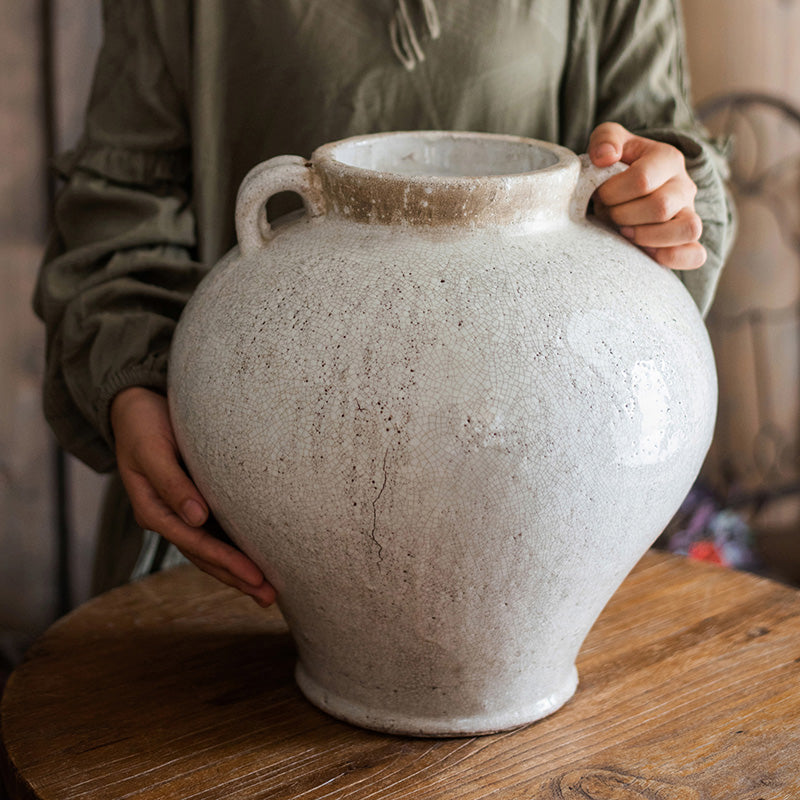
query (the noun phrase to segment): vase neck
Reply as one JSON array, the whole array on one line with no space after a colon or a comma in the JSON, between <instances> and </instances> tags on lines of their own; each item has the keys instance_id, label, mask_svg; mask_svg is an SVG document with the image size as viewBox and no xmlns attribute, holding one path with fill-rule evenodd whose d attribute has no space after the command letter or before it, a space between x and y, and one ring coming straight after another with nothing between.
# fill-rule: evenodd
<instances>
[{"instance_id":1,"label":"vase neck","mask_svg":"<svg viewBox=\"0 0 800 800\"><path fill-rule=\"evenodd\" d=\"M567 218L580 169L578 158L565 147L518 137L490 134L442 132L409 132L380 134L352 138L319 147L310 162L319 178L329 212L360 222L378 224L403 224L431 227L440 226L491 227L530 223L545 223Z\"/></svg>"}]
</instances>

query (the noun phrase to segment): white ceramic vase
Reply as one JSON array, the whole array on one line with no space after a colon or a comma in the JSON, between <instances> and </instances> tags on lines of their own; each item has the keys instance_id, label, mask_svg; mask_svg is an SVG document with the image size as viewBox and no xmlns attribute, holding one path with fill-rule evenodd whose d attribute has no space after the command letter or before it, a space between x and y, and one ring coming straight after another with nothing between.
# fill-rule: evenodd
<instances>
[{"instance_id":1,"label":"white ceramic vase","mask_svg":"<svg viewBox=\"0 0 800 800\"><path fill-rule=\"evenodd\" d=\"M282 156L255 167L242 184L236 214L239 244L209 273L186 308L174 338L169 369L169 398L173 424L189 470L223 526L274 584L298 648L297 682L310 701L338 717L375 730L441 737L490 732L529 723L558 709L577 688L575 657L589 629L616 588L676 511L695 478L710 442L716 407L716 380L712 354L701 316L678 278L614 232L585 216L591 191L610 174L559 146L510 136L439 132L373 134L324 145L310 159ZM300 193L306 213L273 227L266 221L265 202L285 189Z\"/></svg>"}]
</instances>

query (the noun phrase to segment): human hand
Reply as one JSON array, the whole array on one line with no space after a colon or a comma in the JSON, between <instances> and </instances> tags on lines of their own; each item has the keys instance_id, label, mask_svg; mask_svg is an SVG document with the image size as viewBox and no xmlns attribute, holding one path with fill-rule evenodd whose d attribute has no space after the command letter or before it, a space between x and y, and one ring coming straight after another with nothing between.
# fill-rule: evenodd
<instances>
[{"instance_id":1,"label":"human hand","mask_svg":"<svg viewBox=\"0 0 800 800\"><path fill-rule=\"evenodd\" d=\"M266 607L275 601L275 591L256 564L240 551L216 538L203 528L209 518L208 505L182 467L165 397L142 387L131 387L120 392L112 401L110 417L115 438L117 465L132 505L137 524L144 528L155 531L177 546L180 551L201 570L252 597L259 605Z\"/></svg>"},{"instance_id":2,"label":"human hand","mask_svg":"<svg viewBox=\"0 0 800 800\"><path fill-rule=\"evenodd\" d=\"M657 262L672 269L683 270L700 268L708 255L699 241L703 222L693 208L697 188L687 173L683 154L671 145L635 135L617 123L609 122L597 126L590 136L589 155L595 166L606 167L620 161L631 166L625 171L608 179L595 192L595 209L601 216L608 217L618 227L621 234L645 250Z\"/></svg>"}]
</instances>

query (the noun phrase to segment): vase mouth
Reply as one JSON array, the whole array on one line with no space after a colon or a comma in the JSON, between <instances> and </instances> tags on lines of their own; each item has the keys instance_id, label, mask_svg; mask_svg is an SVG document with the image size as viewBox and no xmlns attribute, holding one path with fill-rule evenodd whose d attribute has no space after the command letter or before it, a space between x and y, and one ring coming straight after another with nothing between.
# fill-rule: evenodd
<instances>
[{"instance_id":1,"label":"vase mouth","mask_svg":"<svg viewBox=\"0 0 800 800\"><path fill-rule=\"evenodd\" d=\"M461 178L470 180L531 174L562 166L575 157L569 150L558 145L512 135L450 131L401 131L352 137L323 146L315 152L314 160L329 160L344 169L397 176L425 181L439 179L451 180Z\"/></svg>"},{"instance_id":2,"label":"vase mouth","mask_svg":"<svg viewBox=\"0 0 800 800\"><path fill-rule=\"evenodd\" d=\"M573 152L559 145L514 135L449 131L401 131L352 137L320 146L312 155L311 164L320 177L329 208L338 215L367 223L477 226L504 225L543 220L565 215L579 172L579 160Z\"/></svg>"}]
</instances>

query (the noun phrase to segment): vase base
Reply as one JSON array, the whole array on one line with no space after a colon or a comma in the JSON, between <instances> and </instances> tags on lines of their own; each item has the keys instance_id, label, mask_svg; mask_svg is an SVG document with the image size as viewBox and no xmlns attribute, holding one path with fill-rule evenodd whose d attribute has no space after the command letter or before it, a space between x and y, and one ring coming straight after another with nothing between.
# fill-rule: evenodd
<instances>
[{"instance_id":1,"label":"vase base","mask_svg":"<svg viewBox=\"0 0 800 800\"><path fill-rule=\"evenodd\" d=\"M499 711L467 716L431 717L405 714L398 711L360 704L332 692L318 683L304 668L302 663L298 662L295 672L295 679L302 692L311 703L327 713L343 721L371 730L398 735L437 738L477 736L490 734L522 727L554 713L572 697L578 685L577 670L573 667L560 687L546 696Z\"/></svg>"}]
</instances>

